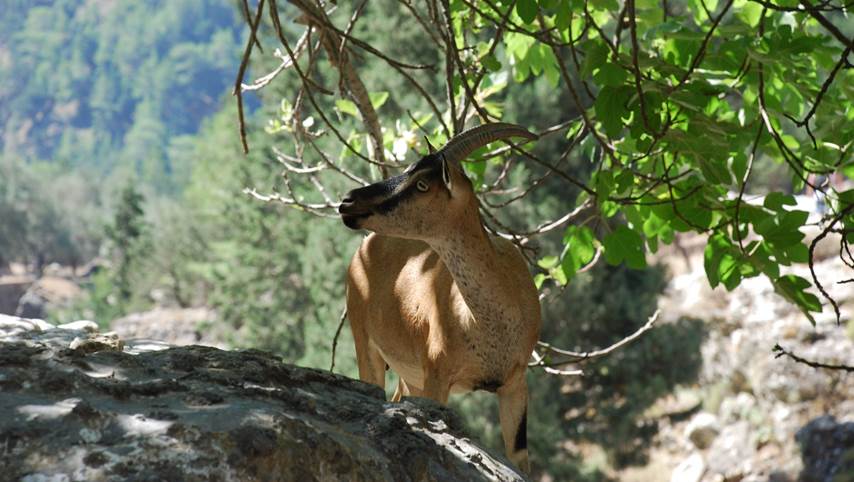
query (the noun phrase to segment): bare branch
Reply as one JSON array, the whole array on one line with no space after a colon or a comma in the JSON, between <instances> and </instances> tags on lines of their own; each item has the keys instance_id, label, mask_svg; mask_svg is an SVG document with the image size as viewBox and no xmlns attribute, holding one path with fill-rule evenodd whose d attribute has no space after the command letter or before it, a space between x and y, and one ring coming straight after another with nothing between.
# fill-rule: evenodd
<instances>
[{"instance_id":1,"label":"bare branch","mask_svg":"<svg viewBox=\"0 0 854 482\"><path fill-rule=\"evenodd\" d=\"M823 231L810 243L809 250L809 267L814 283L821 293L831 304L834 310L836 317L837 325L841 325L841 314L837 303L827 292L819 281L814 268L814 259L815 249L818 243L827 236L835 224L842 220L846 215L854 210L854 203L844 208L835 216L831 220Z\"/></svg>"},{"instance_id":2,"label":"bare branch","mask_svg":"<svg viewBox=\"0 0 854 482\"><path fill-rule=\"evenodd\" d=\"M246 69L248 65L253 46L256 41L255 35L260 22L265 0L259 0L254 20L250 24L250 35L245 48L238 71L232 93L237 98L239 131L240 138L244 154L247 154L249 150L246 138L245 121L241 85L242 85Z\"/></svg>"},{"instance_id":3,"label":"bare branch","mask_svg":"<svg viewBox=\"0 0 854 482\"><path fill-rule=\"evenodd\" d=\"M338 214L329 214L324 210L337 210L338 203L304 203L293 198L285 197L275 192L265 195L260 193L254 188L245 188L242 192L258 200L269 203L272 202L278 202L310 213L322 217L333 218L337 218Z\"/></svg>"},{"instance_id":4,"label":"bare branch","mask_svg":"<svg viewBox=\"0 0 854 482\"><path fill-rule=\"evenodd\" d=\"M329 371L332 372L334 371L335 363L335 358L338 340L343 327L345 321L347 317L347 310L346 305L341 314L339 319L339 323L335 334L333 338L332 346L331 351L331 363Z\"/></svg>"},{"instance_id":5,"label":"bare branch","mask_svg":"<svg viewBox=\"0 0 854 482\"><path fill-rule=\"evenodd\" d=\"M283 54L277 50L274 55L282 60L281 64L275 69L269 73L257 79L251 84L241 84L241 89L245 92L259 90L266 86L280 74L284 70L292 66L294 60L290 57ZM300 39L294 49L297 59L299 58L307 45L312 28L308 27Z\"/></svg>"},{"instance_id":6,"label":"bare branch","mask_svg":"<svg viewBox=\"0 0 854 482\"><path fill-rule=\"evenodd\" d=\"M822 368L832 370L839 370L849 372L854 372L854 366L839 364L831 364L813 361L805 359L785 349L776 343L772 350L775 354L775 359L785 355L797 363L804 364L817 369Z\"/></svg>"},{"instance_id":7,"label":"bare branch","mask_svg":"<svg viewBox=\"0 0 854 482\"><path fill-rule=\"evenodd\" d=\"M594 360L606 356L636 340L646 332L652 329L661 311L657 309L654 314L648 319L646 323L633 333L608 347L603 349L587 352L578 352L556 348L546 342L538 341L537 346L549 353L572 358L572 360L553 363L540 362L539 364L529 364L529 366L555 366Z\"/></svg>"}]
</instances>

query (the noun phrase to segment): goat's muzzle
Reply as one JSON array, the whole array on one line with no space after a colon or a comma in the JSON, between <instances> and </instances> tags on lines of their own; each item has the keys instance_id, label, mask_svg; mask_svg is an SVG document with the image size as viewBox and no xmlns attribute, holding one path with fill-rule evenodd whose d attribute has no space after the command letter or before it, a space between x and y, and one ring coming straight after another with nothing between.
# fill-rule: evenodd
<instances>
[{"instance_id":1,"label":"goat's muzzle","mask_svg":"<svg viewBox=\"0 0 854 482\"><path fill-rule=\"evenodd\" d=\"M372 211L361 205L348 195L341 202L338 208L338 211L341 216L342 221L348 228L355 229L360 229L359 221L372 215Z\"/></svg>"}]
</instances>

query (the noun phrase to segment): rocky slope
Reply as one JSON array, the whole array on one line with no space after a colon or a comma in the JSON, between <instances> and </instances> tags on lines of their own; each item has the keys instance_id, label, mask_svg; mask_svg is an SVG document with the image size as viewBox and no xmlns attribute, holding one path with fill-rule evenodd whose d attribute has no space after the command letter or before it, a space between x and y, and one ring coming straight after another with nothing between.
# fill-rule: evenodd
<instances>
[{"instance_id":1,"label":"rocky slope","mask_svg":"<svg viewBox=\"0 0 854 482\"><path fill-rule=\"evenodd\" d=\"M688 255L690 269L686 269L683 257L674 257L672 269L676 273L660 303L664 323L682 318L701 319L708 330L702 346L703 369L695 385L686 386L656 404L647 415L660 426L648 467L627 469L616 477L624 481L670 480L674 482L721 481L791 481L854 482L854 373L816 369L776 355L771 351L776 343L804 358L826 363L854 366L854 342L852 336L851 306L854 301L854 283L837 283L854 277L854 272L833 255L816 265L816 273L842 307L842 322L839 326L828 306L813 327L799 311L774 292L770 282L762 278L748 279L732 292L709 288L702 266L702 252ZM789 270L810 279L806 266Z\"/></svg>"},{"instance_id":2,"label":"rocky slope","mask_svg":"<svg viewBox=\"0 0 854 482\"><path fill-rule=\"evenodd\" d=\"M174 347L150 341L124 341L114 334L99 334L95 323L82 321L56 327L44 322L0 315L0 476L1 480L131 480L280 481L341 480L362 481L523 480L522 476L466 438L450 411L420 398L394 404L385 402L381 389L326 372L289 366L272 355L256 351L227 351L201 346Z\"/></svg>"}]
</instances>

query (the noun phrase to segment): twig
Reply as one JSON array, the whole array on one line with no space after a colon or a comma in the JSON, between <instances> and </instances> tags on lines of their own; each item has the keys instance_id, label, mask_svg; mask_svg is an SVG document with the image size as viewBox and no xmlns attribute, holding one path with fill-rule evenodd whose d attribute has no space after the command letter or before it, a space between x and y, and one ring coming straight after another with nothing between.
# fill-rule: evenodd
<instances>
[{"instance_id":1,"label":"twig","mask_svg":"<svg viewBox=\"0 0 854 482\"><path fill-rule=\"evenodd\" d=\"M813 18L815 19L841 43L846 46L850 50L854 50L854 40L845 36L836 26L825 17L807 0L799 0L800 3Z\"/></svg>"},{"instance_id":2,"label":"twig","mask_svg":"<svg viewBox=\"0 0 854 482\"><path fill-rule=\"evenodd\" d=\"M684 85L693 73L699 66L703 59L708 45L711 38L724 16L733 4L735 0L729 0L725 5L721 12L714 20L709 30L706 34L701 44L693 58L691 64L678 83L670 90L670 94L679 89Z\"/></svg>"},{"instance_id":3,"label":"twig","mask_svg":"<svg viewBox=\"0 0 854 482\"><path fill-rule=\"evenodd\" d=\"M739 180L740 187L738 196L736 200L734 218L734 229L741 253L745 255L745 250L739 225L740 209L746 187L750 178L757 149L763 130L763 126L760 124L756 137L754 140L744 178Z\"/></svg>"},{"instance_id":4,"label":"twig","mask_svg":"<svg viewBox=\"0 0 854 482\"><path fill-rule=\"evenodd\" d=\"M347 317L347 310L346 305L341 313L338 326L335 334L333 338L332 346L331 351L331 365L329 371L332 372L334 371L335 363L335 359L338 340L343 327L345 321Z\"/></svg>"},{"instance_id":5,"label":"twig","mask_svg":"<svg viewBox=\"0 0 854 482\"><path fill-rule=\"evenodd\" d=\"M584 374L583 370L579 369L571 370L563 370L550 367L544 360L544 357L535 350L531 354L535 361L527 365L530 367L536 367L543 368L546 373L562 376L583 376Z\"/></svg>"},{"instance_id":6,"label":"twig","mask_svg":"<svg viewBox=\"0 0 854 482\"><path fill-rule=\"evenodd\" d=\"M831 304L834 310L836 317L837 325L841 325L841 314L837 303L827 292L819 281L814 269L814 254L817 244L828 235L834 225L854 209L854 203L839 212L836 216L832 218L828 225L819 235L814 238L809 247L808 257L809 255L808 264L813 280L820 292Z\"/></svg>"},{"instance_id":7,"label":"twig","mask_svg":"<svg viewBox=\"0 0 854 482\"><path fill-rule=\"evenodd\" d=\"M820 89L812 106L808 113L799 121L788 116L797 126L805 128L813 143L814 148L818 149L817 143L815 138L809 127L809 122L815 113L824 96L833 82L836 75L840 69L847 61L847 57L852 51L852 47L846 47L839 60L830 73Z\"/></svg>"},{"instance_id":8,"label":"twig","mask_svg":"<svg viewBox=\"0 0 854 482\"><path fill-rule=\"evenodd\" d=\"M775 354L775 359L785 355L798 363L804 364L817 369L821 368L833 370L840 370L850 372L854 372L854 366L852 366L841 364L831 364L813 361L805 359L785 349L776 343L772 350Z\"/></svg>"},{"instance_id":9,"label":"twig","mask_svg":"<svg viewBox=\"0 0 854 482\"><path fill-rule=\"evenodd\" d=\"M610 346L604 349L587 352L578 352L556 348L546 342L538 341L537 345L549 352L566 357L574 358L574 360L562 362L550 363L541 362L533 364L529 364L529 366L554 366L593 360L607 355L636 340L646 332L652 329L660 313L660 310L656 310L646 323L635 332Z\"/></svg>"},{"instance_id":10,"label":"twig","mask_svg":"<svg viewBox=\"0 0 854 482\"><path fill-rule=\"evenodd\" d=\"M249 23L251 19L251 15L248 3L248 0L242 0L242 8L241 12L245 21L245 22ZM250 35L259 51L263 53L263 49L261 44L254 32Z\"/></svg>"},{"instance_id":11,"label":"twig","mask_svg":"<svg viewBox=\"0 0 854 482\"><path fill-rule=\"evenodd\" d=\"M240 138L244 154L248 154L249 149L246 137L245 120L241 87L255 41L255 35L260 22L265 0L259 0L254 20L250 26L250 35L245 48L238 71L232 93L237 98L239 131Z\"/></svg>"},{"instance_id":12,"label":"twig","mask_svg":"<svg viewBox=\"0 0 854 482\"><path fill-rule=\"evenodd\" d=\"M632 59L634 83L640 107L640 112L643 125L648 133L654 138L660 137L660 133L655 130L651 127L649 118L647 114L647 109L641 82L641 75L638 56L639 50L636 31L636 23L635 0L626 0L627 13L629 21L630 31L630 37L632 46L631 53ZM614 55L616 56L616 50Z\"/></svg>"},{"instance_id":13,"label":"twig","mask_svg":"<svg viewBox=\"0 0 854 482\"><path fill-rule=\"evenodd\" d=\"M290 67L293 63L293 59L280 53L277 48L275 56L282 60L281 64L275 69L269 73L257 79L251 84L240 84L243 92L259 90L267 85L284 70ZM297 58L301 55L308 43L312 27L308 27L294 48Z\"/></svg>"}]
</instances>

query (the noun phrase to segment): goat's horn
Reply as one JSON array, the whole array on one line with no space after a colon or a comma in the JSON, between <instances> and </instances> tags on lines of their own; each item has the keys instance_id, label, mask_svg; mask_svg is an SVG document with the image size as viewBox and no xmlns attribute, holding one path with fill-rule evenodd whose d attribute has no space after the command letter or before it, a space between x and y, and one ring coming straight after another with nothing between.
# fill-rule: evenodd
<instances>
[{"instance_id":1,"label":"goat's horn","mask_svg":"<svg viewBox=\"0 0 854 482\"><path fill-rule=\"evenodd\" d=\"M463 160L475 150L497 140L512 137L523 137L530 140L536 139L539 137L520 126L508 123L493 123L475 127L460 134L451 139L440 151L448 161L454 162L458 162Z\"/></svg>"}]
</instances>

